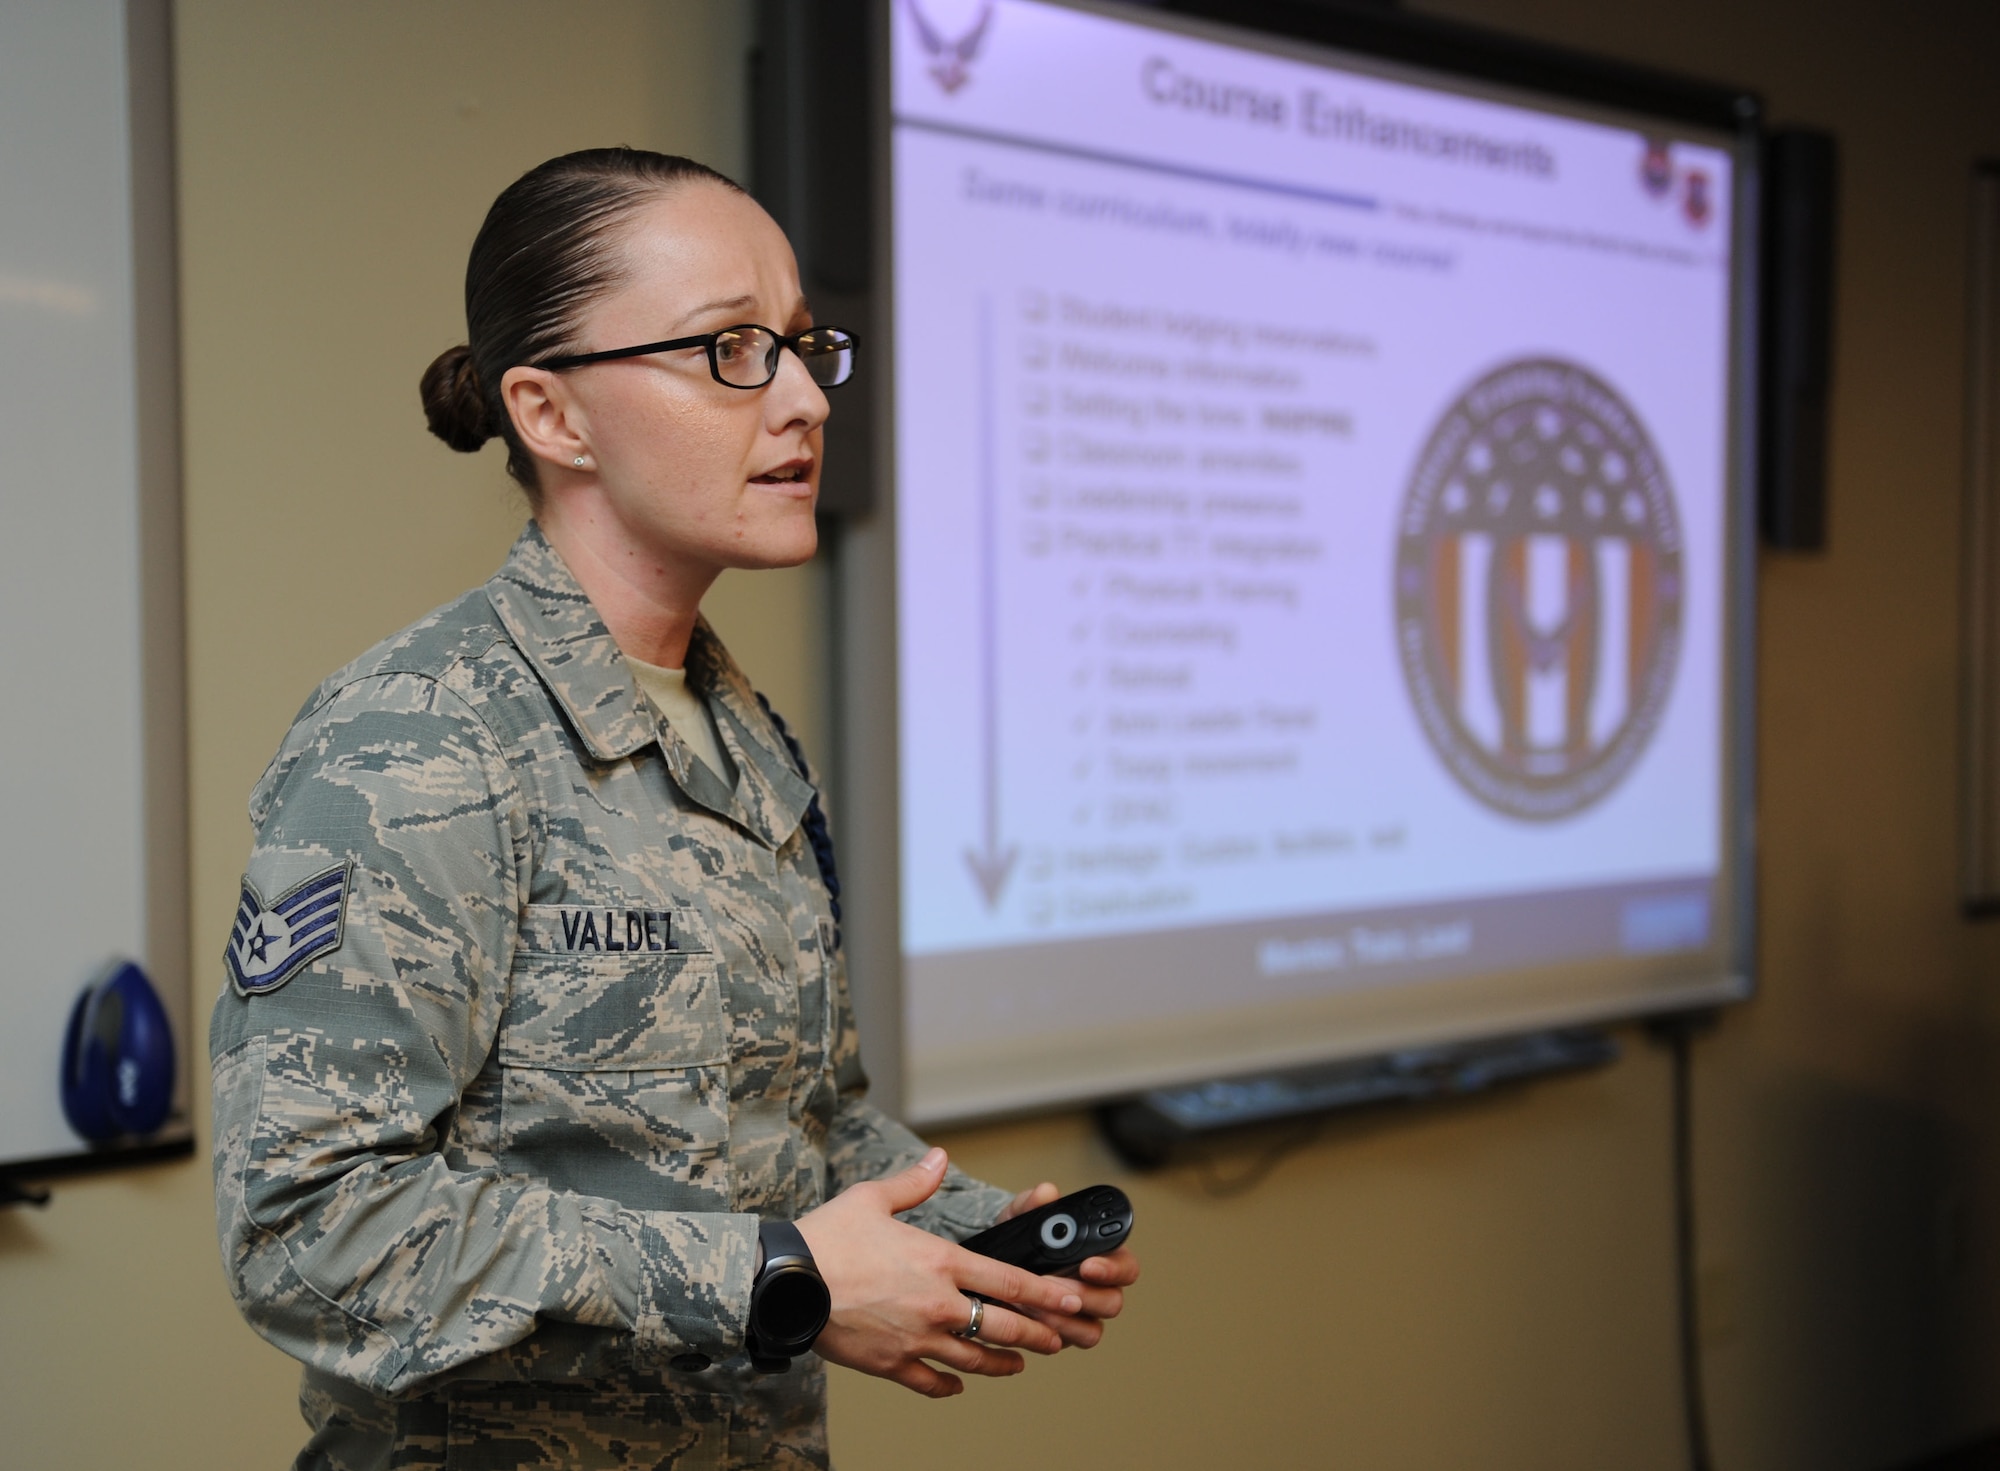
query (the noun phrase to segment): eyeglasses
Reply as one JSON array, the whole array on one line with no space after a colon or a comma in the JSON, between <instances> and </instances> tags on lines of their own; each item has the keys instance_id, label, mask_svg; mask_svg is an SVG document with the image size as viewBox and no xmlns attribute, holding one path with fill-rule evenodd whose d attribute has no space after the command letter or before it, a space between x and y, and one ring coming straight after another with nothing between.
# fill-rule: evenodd
<instances>
[{"instance_id":1,"label":"eyeglasses","mask_svg":"<svg viewBox=\"0 0 2000 1471\"><path fill-rule=\"evenodd\" d=\"M816 327L784 337L771 328L755 324L739 324L716 332L610 350L545 359L530 366L557 371L589 364L696 347L705 348L712 376L719 384L751 391L769 384L776 375L781 350L790 349L799 357L814 382L825 389L840 386L852 378L859 341L852 333L832 327Z\"/></svg>"}]
</instances>

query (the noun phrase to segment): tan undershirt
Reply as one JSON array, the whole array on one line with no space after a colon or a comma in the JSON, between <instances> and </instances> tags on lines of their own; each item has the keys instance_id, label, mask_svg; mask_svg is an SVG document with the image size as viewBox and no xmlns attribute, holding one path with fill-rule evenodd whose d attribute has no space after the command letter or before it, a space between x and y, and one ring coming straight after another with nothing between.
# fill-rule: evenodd
<instances>
[{"instance_id":1,"label":"tan undershirt","mask_svg":"<svg viewBox=\"0 0 2000 1471\"><path fill-rule=\"evenodd\" d=\"M632 670L639 687L689 749L726 787L735 788L736 769L721 745L713 717L705 700L687 689L685 669L671 669L642 662L628 653L623 656Z\"/></svg>"}]
</instances>

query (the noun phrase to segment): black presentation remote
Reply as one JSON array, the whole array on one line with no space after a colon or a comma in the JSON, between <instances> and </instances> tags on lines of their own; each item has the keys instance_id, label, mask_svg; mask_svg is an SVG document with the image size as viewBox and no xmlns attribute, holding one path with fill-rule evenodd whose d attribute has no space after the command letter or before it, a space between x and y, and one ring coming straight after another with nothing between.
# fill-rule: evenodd
<instances>
[{"instance_id":1,"label":"black presentation remote","mask_svg":"<svg viewBox=\"0 0 2000 1471\"><path fill-rule=\"evenodd\" d=\"M1086 1258L1115 1250L1129 1238L1133 1225L1133 1209L1124 1192L1110 1185L1096 1185L1076 1192L974 1235L961 1244L967 1249L1038 1274L1061 1274Z\"/></svg>"}]
</instances>

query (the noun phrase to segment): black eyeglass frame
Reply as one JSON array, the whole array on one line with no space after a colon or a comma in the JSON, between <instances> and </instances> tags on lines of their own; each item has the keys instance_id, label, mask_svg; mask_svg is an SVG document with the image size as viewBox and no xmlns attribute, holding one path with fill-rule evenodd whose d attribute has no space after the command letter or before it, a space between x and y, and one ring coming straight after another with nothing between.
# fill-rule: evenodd
<instances>
[{"instance_id":1,"label":"black eyeglass frame","mask_svg":"<svg viewBox=\"0 0 2000 1471\"><path fill-rule=\"evenodd\" d=\"M547 359L528 365L555 372L594 363L604 362L699 346L705 349L712 378L724 386L743 391L755 391L768 386L777 374L781 353L789 348L805 364L808 356L798 350L798 342L817 333L839 333L847 341L830 351L847 351L853 359L858 358L859 338L847 329L819 325L790 335L781 335L774 329L755 323L740 323L709 333L628 347ZM776 343L769 360L769 374L761 383L735 384L722 376L716 348L723 335L754 330L769 335ZM854 365L851 360L848 376L835 383L821 384L816 377L814 382L823 388L838 388L853 380Z\"/></svg>"}]
</instances>

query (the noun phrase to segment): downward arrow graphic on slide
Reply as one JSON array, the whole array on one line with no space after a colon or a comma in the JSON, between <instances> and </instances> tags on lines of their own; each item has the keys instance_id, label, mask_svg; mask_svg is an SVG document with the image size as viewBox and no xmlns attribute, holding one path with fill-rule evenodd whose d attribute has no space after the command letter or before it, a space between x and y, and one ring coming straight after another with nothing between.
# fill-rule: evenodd
<instances>
[{"instance_id":1,"label":"downward arrow graphic on slide","mask_svg":"<svg viewBox=\"0 0 2000 1471\"><path fill-rule=\"evenodd\" d=\"M983 828L982 846L965 850L965 862L990 911L997 909L1019 855L1016 845L1002 846L999 839L998 656L997 486L994 459L992 356L994 351L990 299L982 299L980 309L980 472L979 493L981 758L982 766Z\"/></svg>"}]
</instances>

